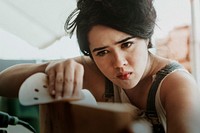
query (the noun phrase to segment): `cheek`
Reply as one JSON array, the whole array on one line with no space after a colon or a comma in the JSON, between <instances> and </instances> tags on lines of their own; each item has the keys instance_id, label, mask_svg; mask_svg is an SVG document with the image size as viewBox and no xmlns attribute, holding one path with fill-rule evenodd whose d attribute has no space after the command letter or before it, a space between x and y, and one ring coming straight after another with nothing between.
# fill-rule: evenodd
<instances>
[{"instance_id":1,"label":"cheek","mask_svg":"<svg viewBox=\"0 0 200 133\"><path fill-rule=\"evenodd\" d=\"M108 64L110 64L107 60L99 59L95 59L94 57L94 61L98 68L104 75L108 75L109 72L111 72L111 66Z\"/></svg>"},{"instance_id":2,"label":"cheek","mask_svg":"<svg viewBox=\"0 0 200 133\"><path fill-rule=\"evenodd\" d=\"M101 70L105 69L104 66L105 68L107 64L106 61L98 59L95 59L94 57L94 61L98 68Z\"/></svg>"},{"instance_id":3,"label":"cheek","mask_svg":"<svg viewBox=\"0 0 200 133\"><path fill-rule=\"evenodd\" d=\"M141 48L136 50L135 50L129 53L129 55L127 59L130 66L134 68L135 70L140 72L143 71L143 68L144 70L147 62L148 57L148 53L147 49L143 48L143 49Z\"/></svg>"},{"instance_id":4,"label":"cheek","mask_svg":"<svg viewBox=\"0 0 200 133\"><path fill-rule=\"evenodd\" d=\"M102 62L102 61L97 58L96 57L92 52L91 55L93 59L94 63L95 63L99 70L102 70L99 68L103 68L101 67L103 63ZM91 51L91 50L90 49L90 51Z\"/></svg>"}]
</instances>

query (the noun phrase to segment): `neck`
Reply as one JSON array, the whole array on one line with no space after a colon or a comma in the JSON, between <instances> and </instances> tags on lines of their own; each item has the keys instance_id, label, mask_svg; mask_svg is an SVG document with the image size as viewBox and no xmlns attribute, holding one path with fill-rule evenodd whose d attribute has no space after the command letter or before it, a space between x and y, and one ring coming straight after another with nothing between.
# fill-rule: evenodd
<instances>
[{"instance_id":1,"label":"neck","mask_svg":"<svg viewBox=\"0 0 200 133\"><path fill-rule=\"evenodd\" d=\"M153 76L154 75L162 68L166 65L170 63L170 60L168 59L163 58L153 54L149 52L149 55L148 60L146 65L146 69L142 77L142 79L148 78Z\"/></svg>"},{"instance_id":2,"label":"neck","mask_svg":"<svg viewBox=\"0 0 200 133\"><path fill-rule=\"evenodd\" d=\"M155 55L153 55L153 54L149 52L148 55L149 53L148 57L145 71L144 72L142 78L142 80L150 76L154 73L155 69L155 65L157 62Z\"/></svg>"}]
</instances>

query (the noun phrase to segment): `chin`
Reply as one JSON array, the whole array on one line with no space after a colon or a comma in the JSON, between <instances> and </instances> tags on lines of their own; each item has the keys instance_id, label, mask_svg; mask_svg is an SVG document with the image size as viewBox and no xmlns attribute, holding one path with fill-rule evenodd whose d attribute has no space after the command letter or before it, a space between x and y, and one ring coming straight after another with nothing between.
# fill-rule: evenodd
<instances>
[{"instance_id":1,"label":"chin","mask_svg":"<svg viewBox=\"0 0 200 133\"><path fill-rule=\"evenodd\" d=\"M122 85L120 86L121 88L129 90L134 88L136 85L134 84L125 84L127 85Z\"/></svg>"},{"instance_id":2,"label":"chin","mask_svg":"<svg viewBox=\"0 0 200 133\"><path fill-rule=\"evenodd\" d=\"M136 86L138 82L135 81L134 83L133 80L122 80L124 81L118 80L113 80L112 82L116 85L120 87L120 88L127 89L127 90L132 89Z\"/></svg>"},{"instance_id":3,"label":"chin","mask_svg":"<svg viewBox=\"0 0 200 133\"><path fill-rule=\"evenodd\" d=\"M120 84L115 84L121 88L125 89L126 90L132 89L133 87L128 85Z\"/></svg>"},{"instance_id":4,"label":"chin","mask_svg":"<svg viewBox=\"0 0 200 133\"><path fill-rule=\"evenodd\" d=\"M128 88L126 87L120 87L126 90L129 90L133 88L133 87Z\"/></svg>"}]
</instances>

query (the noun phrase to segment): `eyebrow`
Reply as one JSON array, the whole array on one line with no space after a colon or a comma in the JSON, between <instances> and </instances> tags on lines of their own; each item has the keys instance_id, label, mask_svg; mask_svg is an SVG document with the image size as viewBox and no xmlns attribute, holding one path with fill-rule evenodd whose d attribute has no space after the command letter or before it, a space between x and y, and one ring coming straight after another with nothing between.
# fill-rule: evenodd
<instances>
[{"instance_id":1,"label":"eyebrow","mask_svg":"<svg viewBox=\"0 0 200 133\"><path fill-rule=\"evenodd\" d=\"M103 46L105 47L94 48L92 52L94 52L107 48L109 46Z\"/></svg>"},{"instance_id":2,"label":"eyebrow","mask_svg":"<svg viewBox=\"0 0 200 133\"><path fill-rule=\"evenodd\" d=\"M124 43L125 42L130 39L134 38L134 36L129 36L131 37L128 37L115 43L116 44ZM107 48L109 46L103 46L105 47L101 47L95 48L91 51L94 52Z\"/></svg>"},{"instance_id":3,"label":"eyebrow","mask_svg":"<svg viewBox=\"0 0 200 133\"><path fill-rule=\"evenodd\" d=\"M134 38L134 36L129 36L131 37L128 37L115 43L116 44L123 43L130 39Z\"/></svg>"}]
</instances>

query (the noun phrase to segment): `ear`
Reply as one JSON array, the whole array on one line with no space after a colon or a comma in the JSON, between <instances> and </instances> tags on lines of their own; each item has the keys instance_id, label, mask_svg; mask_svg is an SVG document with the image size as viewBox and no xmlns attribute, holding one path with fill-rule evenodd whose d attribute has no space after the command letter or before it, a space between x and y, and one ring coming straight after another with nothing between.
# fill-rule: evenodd
<instances>
[{"instance_id":1,"label":"ear","mask_svg":"<svg viewBox=\"0 0 200 133\"><path fill-rule=\"evenodd\" d=\"M151 38L147 38L149 39L146 39L146 44L148 49L153 47L151 40Z\"/></svg>"},{"instance_id":2,"label":"ear","mask_svg":"<svg viewBox=\"0 0 200 133\"><path fill-rule=\"evenodd\" d=\"M149 45L150 41L149 37L148 39L145 40L147 47Z\"/></svg>"}]
</instances>

